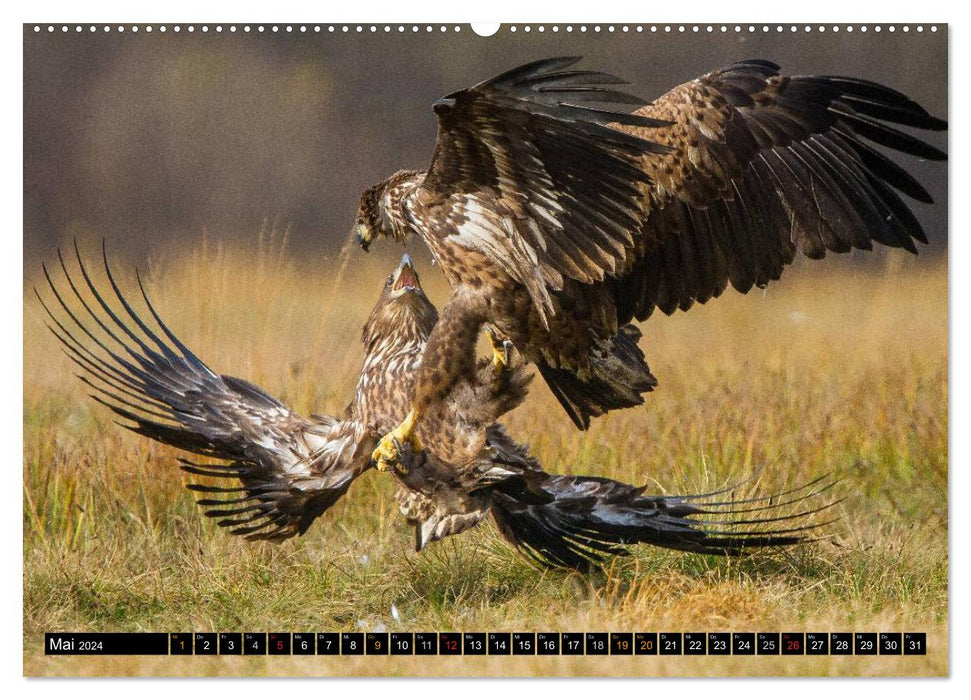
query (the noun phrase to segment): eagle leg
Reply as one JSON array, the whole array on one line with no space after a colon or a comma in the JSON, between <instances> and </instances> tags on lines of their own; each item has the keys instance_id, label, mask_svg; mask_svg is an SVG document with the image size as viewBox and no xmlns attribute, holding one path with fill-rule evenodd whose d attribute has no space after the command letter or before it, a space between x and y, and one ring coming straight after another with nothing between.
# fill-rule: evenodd
<instances>
[{"instance_id":1,"label":"eagle leg","mask_svg":"<svg viewBox=\"0 0 971 700\"><path fill-rule=\"evenodd\" d=\"M415 453L422 452L423 448L415 429L419 417L417 411L413 409L403 421L389 433L382 437L372 454L371 460L379 471L386 472L393 468L398 468L400 464L400 455L405 444Z\"/></svg>"}]
</instances>

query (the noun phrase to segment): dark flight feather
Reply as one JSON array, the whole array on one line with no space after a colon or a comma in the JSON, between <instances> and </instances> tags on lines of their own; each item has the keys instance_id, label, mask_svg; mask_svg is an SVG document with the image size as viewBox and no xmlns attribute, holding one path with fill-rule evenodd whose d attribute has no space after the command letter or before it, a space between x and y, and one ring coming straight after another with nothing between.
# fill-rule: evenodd
<instances>
[{"instance_id":1,"label":"dark flight feather","mask_svg":"<svg viewBox=\"0 0 971 700\"><path fill-rule=\"evenodd\" d=\"M645 155L644 168L656 185L641 236L658 244L643 246L636 262L613 283L616 298L638 295L633 315L618 314L618 322L647 318L656 307L667 313L719 296L709 289L723 289L726 277L741 293L779 278L797 248L809 258L823 258L827 253L872 248L872 241L916 252L915 241L926 242L926 235L916 217L896 192L928 204L932 196L904 167L886 156L877 146L928 160L944 160L947 154L924 140L898 130L896 125L939 132L948 126L898 91L869 81L835 76L781 76L776 65L762 61L743 61L679 86L636 113L673 122L670 128L644 130L618 127L668 146L668 153ZM662 214L667 208L689 206L688 227L703 219L694 212L707 210L709 226L728 262L727 269L714 271L704 253L681 244L681 260L676 262L671 243L691 233ZM651 292L638 281L655 269L665 270L665 296Z\"/></svg>"},{"instance_id":2,"label":"dark flight feather","mask_svg":"<svg viewBox=\"0 0 971 700\"><path fill-rule=\"evenodd\" d=\"M630 234L640 217L641 192L650 184L639 166L639 157L668 150L654 142L616 129L617 124L643 129L662 127L668 122L630 112L584 104L645 105L645 100L611 87L624 82L607 74L588 71L562 71L580 60L574 56L533 62L449 95L434 104L440 128L432 162L422 185L426 191L460 209L489 192L499 219L509 221L520 240L515 244L502 244L507 231L494 230L489 245L505 249L504 267L520 282L538 290L546 286L557 287L562 276L587 281L600 279L628 254L633 242ZM532 240L521 223L525 216L544 241ZM539 291L533 301L543 309L549 304ZM542 280L540 288L530 284L534 278Z\"/></svg>"},{"instance_id":3,"label":"dark flight feather","mask_svg":"<svg viewBox=\"0 0 971 700\"><path fill-rule=\"evenodd\" d=\"M646 496L643 489L604 478L573 476L552 476L542 486L556 497L549 504L527 505L504 496L496 497L492 513L500 531L536 564L585 570L603 561L605 557L629 554L629 545L642 544L703 554L741 556L759 549L789 546L805 542L834 519L822 520L817 516L837 506L840 500L820 501L836 482L831 481L821 486L817 480L780 494L732 501L711 501L720 492L690 496ZM785 527L751 528L772 523L794 523ZM750 508L739 507L756 502L765 504ZM766 514L763 518L747 517L752 513ZM803 509L792 512L793 507L808 503Z\"/></svg>"}]
</instances>

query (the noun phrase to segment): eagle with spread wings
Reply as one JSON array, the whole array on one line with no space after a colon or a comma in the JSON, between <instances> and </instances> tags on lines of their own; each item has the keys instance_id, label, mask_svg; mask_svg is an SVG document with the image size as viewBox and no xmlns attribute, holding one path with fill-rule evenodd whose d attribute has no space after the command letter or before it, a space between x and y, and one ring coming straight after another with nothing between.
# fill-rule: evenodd
<instances>
[{"instance_id":1,"label":"eagle with spread wings","mask_svg":"<svg viewBox=\"0 0 971 700\"><path fill-rule=\"evenodd\" d=\"M54 304L37 294L50 320L49 327L82 373L78 375L98 402L110 409L128 430L209 460L180 460L204 513L232 533L253 540L282 541L303 533L371 467L370 455L380 435L402 420L410 406L412 384L439 313L421 290L419 277L407 255L387 279L362 334L363 364L353 399L342 417L313 415L305 419L255 385L241 379L215 373L168 328L137 281L150 322L143 319L122 292L105 256L103 268L112 292L103 295L78 252L76 273L72 275L60 254L61 282L43 267ZM501 533L524 554L544 565L583 569L609 555L627 553L622 545L642 542L675 549L718 554L742 554L757 548L799 544L825 524L814 517L835 503L818 506L812 500L831 486L818 480L788 493L753 499L720 499L718 493L689 496L645 496L642 489L603 478L550 475L495 421L523 400L530 379L519 365L508 365L498 374L487 358L470 374L459 379L451 395L421 428L428 451L406 455L393 473L399 487L394 499L415 530L416 549L474 526L491 513Z\"/></svg>"},{"instance_id":2,"label":"eagle with spread wings","mask_svg":"<svg viewBox=\"0 0 971 700\"><path fill-rule=\"evenodd\" d=\"M571 68L580 59L571 56L532 62L440 99L433 105L439 132L428 171L400 171L362 194L355 229L362 248L383 237L403 241L413 234L423 239L453 289L418 370L411 412L380 443L373 456L379 469L393 467L402 445L421 451L416 427L474 362L474 347L483 326L493 341L497 366L505 361L510 343L532 362L578 428L586 429L592 416L639 404L656 383L637 344L641 334L631 322L645 320L657 307L668 315L719 296L730 285L743 293L777 279L799 251L811 259L879 244L913 251L927 237L901 194L922 203L933 201L923 185L879 149L883 148L930 160L945 160L943 151L895 127L943 131L947 124L898 91L863 79L831 76L785 76L768 60L744 60L681 85L649 104L617 87L623 81L611 75Z\"/></svg>"}]
</instances>

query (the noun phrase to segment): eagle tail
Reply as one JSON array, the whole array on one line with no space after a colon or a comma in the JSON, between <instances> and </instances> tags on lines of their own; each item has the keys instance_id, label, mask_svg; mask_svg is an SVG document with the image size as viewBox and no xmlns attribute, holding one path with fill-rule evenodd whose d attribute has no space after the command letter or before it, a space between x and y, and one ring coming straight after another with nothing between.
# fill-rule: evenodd
<instances>
[{"instance_id":1,"label":"eagle tail","mask_svg":"<svg viewBox=\"0 0 971 700\"><path fill-rule=\"evenodd\" d=\"M813 533L837 518L825 518L825 513L838 504L839 500L820 502L837 482L823 477L788 491L762 497L734 499L735 487L718 492L691 496L643 496L644 489L608 479L593 477L554 476L543 486L556 497L548 504L526 504L506 494L496 494L491 512L502 535L533 561L543 566L585 570L602 562L606 557L629 554L628 545L641 544L711 555L744 555L758 549L789 546L814 540ZM731 491L731 497L720 498Z\"/></svg>"},{"instance_id":2,"label":"eagle tail","mask_svg":"<svg viewBox=\"0 0 971 700\"><path fill-rule=\"evenodd\" d=\"M642 334L636 326L629 324L620 329L614 337L598 343L591 351L588 376L581 378L575 370L553 367L544 361L537 362L538 370L554 395L580 430L586 430L590 424L590 418L602 415L611 410L641 405L644 401L642 394L653 390L657 383L647 364L643 353L637 344Z\"/></svg>"}]
</instances>

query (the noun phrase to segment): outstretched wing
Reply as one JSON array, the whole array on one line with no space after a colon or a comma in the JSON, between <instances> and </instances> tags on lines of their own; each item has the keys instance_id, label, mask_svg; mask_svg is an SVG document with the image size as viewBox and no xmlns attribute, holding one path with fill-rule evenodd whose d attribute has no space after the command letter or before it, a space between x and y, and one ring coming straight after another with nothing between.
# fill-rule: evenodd
<instances>
[{"instance_id":1,"label":"outstretched wing","mask_svg":"<svg viewBox=\"0 0 971 700\"><path fill-rule=\"evenodd\" d=\"M564 567L584 570L603 561L606 556L627 555L627 545L642 543L663 548L714 555L744 555L760 549L783 547L811 541L821 529L838 518L825 516L841 501L825 496L835 484L824 477L782 493L740 499L734 498L735 487L712 493L687 496L644 496L644 489L605 478L557 475L549 477L543 487L554 497L550 503L528 503L507 493L496 493L491 513L503 536L534 562L547 567ZM734 497L721 500L716 497L729 493Z\"/></svg>"},{"instance_id":2,"label":"outstretched wing","mask_svg":"<svg viewBox=\"0 0 971 700\"><path fill-rule=\"evenodd\" d=\"M633 234L641 218L640 209L649 180L640 164L642 155L663 153L667 148L618 130L610 125L647 128L667 123L654 118L590 105L643 105L645 101L614 88L625 81L601 72L565 70L580 58L566 57L534 62L445 97L433 105L438 119L438 134L433 160L422 186L435 204L444 229L464 246L483 251L508 274L528 288L541 310L548 305L548 288L561 289L564 276L585 282L599 281L617 268L634 245Z\"/></svg>"},{"instance_id":3,"label":"outstretched wing","mask_svg":"<svg viewBox=\"0 0 971 700\"><path fill-rule=\"evenodd\" d=\"M285 405L248 381L216 374L192 352L165 326L138 281L142 297L157 327L153 329L136 312L121 291L104 256L105 271L119 311L98 291L75 245L83 287L73 278L58 251L60 265L68 290L58 286L45 265L44 273L57 305L53 309L37 294L52 323L47 325L82 372L78 377L94 392L90 395L123 419L126 429L190 452L223 460L213 464L198 464L183 460L183 469L191 474L239 481L236 485L189 484L190 489L205 494L223 494L223 498L205 497L198 501L208 516L219 518L218 524L250 539L284 539L304 532L310 523L346 492L353 480L367 468L366 429L354 423L322 417L312 422L297 416Z\"/></svg>"},{"instance_id":4,"label":"outstretched wing","mask_svg":"<svg viewBox=\"0 0 971 700\"><path fill-rule=\"evenodd\" d=\"M741 293L779 278L798 250L811 258L821 258L827 253L871 248L874 241L916 252L915 241L926 242L925 233L899 192L922 203L933 201L923 186L876 147L882 147L932 161L947 158L940 150L890 125L943 131L948 126L901 93L875 83L852 78L824 76L781 77L775 64L757 60L741 62L679 86L636 114L673 123L667 128L649 129L620 125L621 129L667 145L666 152L643 157L643 168L652 183L647 221L640 232L635 267L620 274L615 296L620 306L620 322L648 317L656 306L668 314L720 295L729 282Z\"/></svg>"}]
</instances>

